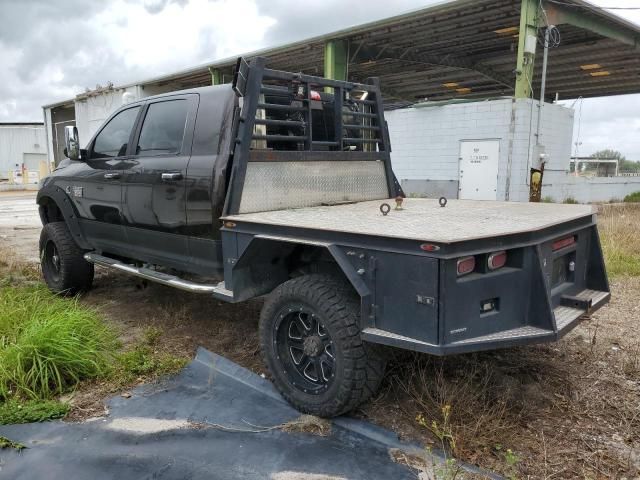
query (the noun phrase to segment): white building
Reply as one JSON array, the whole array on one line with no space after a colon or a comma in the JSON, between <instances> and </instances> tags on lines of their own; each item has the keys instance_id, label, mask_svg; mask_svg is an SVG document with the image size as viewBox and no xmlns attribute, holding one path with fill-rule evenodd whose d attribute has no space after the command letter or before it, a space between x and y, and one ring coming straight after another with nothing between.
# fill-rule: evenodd
<instances>
[{"instance_id":1,"label":"white building","mask_svg":"<svg viewBox=\"0 0 640 480\"><path fill-rule=\"evenodd\" d=\"M47 168L47 144L45 127L43 123L14 123L0 123L0 180L12 180L26 170L33 172L40 172L42 167ZM34 181L37 182L37 176Z\"/></svg>"},{"instance_id":2,"label":"white building","mask_svg":"<svg viewBox=\"0 0 640 480\"><path fill-rule=\"evenodd\" d=\"M427 102L410 108L395 110L386 113L392 144L392 161L396 175L408 195L488 200L528 201L530 169L537 166L537 120L539 105L536 100L505 98L471 102ZM579 202L603 202L623 199L626 195L640 190L640 177L617 176L607 177L580 177L570 172L570 164L574 117L573 110L557 104L545 103L542 114L540 134L540 144L544 147L545 167L541 195L559 202L572 198Z\"/></svg>"}]
</instances>

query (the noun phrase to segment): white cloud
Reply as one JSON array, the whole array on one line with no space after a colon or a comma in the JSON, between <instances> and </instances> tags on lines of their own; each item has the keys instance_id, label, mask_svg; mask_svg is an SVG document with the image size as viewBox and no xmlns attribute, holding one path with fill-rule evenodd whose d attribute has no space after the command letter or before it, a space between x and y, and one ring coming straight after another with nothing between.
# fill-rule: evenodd
<instances>
[{"instance_id":1,"label":"white cloud","mask_svg":"<svg viewBox=\"0 0 640 480\"><path fill-rule=\"evenodd\" d=\"M96 16L93 22L97 34L110 39L110 47L122 57L127 67L140 67L158 71L177 67L182 68L191 66L213 58L217 58L235 53L259 48L265 32L276 21L268 17L259 15L255 3L251 0L223 0L215 2L204 0L193 0L183 5L172 3L168 4L158 13L150 14L145 5L129 3L123 0L116 0L110 4L109 8Z\"/></svg>"}]
</instances>

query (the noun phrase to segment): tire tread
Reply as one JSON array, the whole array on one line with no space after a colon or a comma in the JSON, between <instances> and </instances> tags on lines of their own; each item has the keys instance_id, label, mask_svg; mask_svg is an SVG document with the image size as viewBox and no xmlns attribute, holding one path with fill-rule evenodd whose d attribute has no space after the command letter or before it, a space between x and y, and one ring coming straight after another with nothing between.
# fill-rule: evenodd
<instances>
[{"instance_id":1,"label":"tire tread","mask_svg":"<svg viewBox=\"0 0 640 480\"><path fill-rule=\"evenodd\" d=\"M311 404L305 401L305 394L285 384L278 375L273 375L274 382L282 394L294 407L303 412L324 417L333 417L352 410L368 399L377 391L383 376L386 362L376 349L372 348L361 339L359 324L359 300L353 293L352 287L344 281L325 274L312 274L292 279L277 287L266 300L260 319L260 336L265 364L272 370L276 363L270 347L272 322L279 305L296 298L312 303L322 313L326 320L333 328L334 341L341 343L345 363L343 382L338 386L336 394L329 401L322 404Z\"/></svg>"}]
</instances>

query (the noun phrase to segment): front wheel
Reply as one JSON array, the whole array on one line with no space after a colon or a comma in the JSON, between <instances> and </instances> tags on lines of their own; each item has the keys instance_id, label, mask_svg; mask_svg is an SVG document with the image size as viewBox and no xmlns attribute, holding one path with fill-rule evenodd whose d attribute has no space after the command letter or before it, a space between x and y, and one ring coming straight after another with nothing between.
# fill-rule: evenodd
<instances>
[{"instance_id":1,"label":"front wheel","mask_svg":"<svg viewBox=\"0 0 640 480\"><path fill-rule=\"evenodd\" d=\"M287 281L271 293L263 307L260 320L260 339L263 356L276 386L282 394L294 407L303 412L324 417L332 417L350 411L370 397L378 388L384 371L385 361L374 349L361 340L359 324L359 302L348 285L327 275L307 275Z\"/></svg>"},{"instance_id":2,"label":"front wheel","mask_svg":"<svg viewBox=\"0 0 640 480\"><path fill-rule=\"evenodd\" d=\"M83 252L76 244L64 222L53 222L45 225L41 232L39 245L42 274L47 285L52 292L68 295L74 295L80 292L88 290L91 286L94 274L94 266L83 258Z\"/></svg>"}]
</instances>

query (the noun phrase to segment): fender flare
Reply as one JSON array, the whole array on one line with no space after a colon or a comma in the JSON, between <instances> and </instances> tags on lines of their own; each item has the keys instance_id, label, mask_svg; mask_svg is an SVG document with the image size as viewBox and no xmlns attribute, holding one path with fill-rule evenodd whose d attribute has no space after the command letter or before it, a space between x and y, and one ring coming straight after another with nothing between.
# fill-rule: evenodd
<instances>
[{"instance_id":1,"label":"fender flare","mask_svg":"<svg viewBox=\"0 0 640 480\"><path fill-rule=\"evenodd\" d=\"M234 263L232 270L233 285L234 295L243 300L267 293L285 280L284 272L276 273L277 267L273 267L273 275L269 276L272 283L262 285L261 288L254 289L238 278L239 271L254 263L256 253L267 246L275 250L281 248L284 252L297 245L307 245L326 250L334 260L347 281L351 284L356 294L360 297L361 305L361 321L363 325L368 324L370 315L372 292L362 275L357 272L353 264L341 246L331 243L307 240L302 238L286 237L259 234L253 236Z\"/></svg>"},{"instance_id":2,"label":"fender flare","mask_svg":"<svg viewBox=\"0 0 640 480\"><path fill-rule=\"evenodd\" d=\"M55 184L50 186L46 186L39 190L36 199L37 204L42 207L46 200L51 201L57 206L60 211L69 230L78 246L83 249L90 250L91 246L86 240L79 222L77 212L67 193L60 187ZM44 226L46 220L40 211L41 220Z\"/></svg>"}]
</instances>

